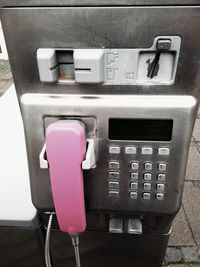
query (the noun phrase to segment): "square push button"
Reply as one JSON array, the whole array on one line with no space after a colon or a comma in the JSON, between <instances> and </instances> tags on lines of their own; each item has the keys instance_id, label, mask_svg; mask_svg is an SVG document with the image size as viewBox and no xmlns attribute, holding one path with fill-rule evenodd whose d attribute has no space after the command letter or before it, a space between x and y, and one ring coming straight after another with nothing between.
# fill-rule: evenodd
<instances>
[{"instance_id":1,"label":"square push button","mask_svg":"<svg viewBox=\"0 0 200 267\"><path fill-rule=\"evenodd\" d=\"M119 172L109 172L109 178L112 179L119 179Z\"/></svg>"},{"instance_id":2,"label":"square push button","mask_svg":"<svg viewBox=\"0 0 200 267\"><path fill-rule=\"evenodd\" d=\"M137 199L138 195L138 193L136 192L130 192L130 198L133 199Z\"/></svg>"},{"instance_id":3,"label":"square push button","mask_svg":"<svg viewBox=\"0 0 200 267\"><path fill-rule=\"evenodd\" d=\"M167 166L166 165L165 163L162 163L158 164L158 170L161 171L166 171Z\"/></svg>"},{"instance_id":4,"label":"square push button","mask_svg":"<svg viewBox=\"0 0 200 267\"><path fill-rule=\"evenodd\" d=\"M138 188L138 183L133 182L131 183L130 184L130 188L133 190L137 190Z\"/></svg>"},{"instance_id":5,"label":"square push button","mask_svg":"<svg viewBox=\"0 0 200 267\"><path fill-rule=\"evenodd\" d=\"M108 185L109 189L119 189L119 182L109 182Z\"/></svg>"},{"instance_id":6,"label":"square push button","mask_svg":"<svg viewBox=\"0 0 200 267\"><path fill-rule=\"evenodd\" d=\"M144 180L146 181L150 181L152 177L152 174L150 173L145 173L144 176Z\"/></svg>"},{"instance_id":7,"label":"square push button","mask_svg":"<svg viewBox=\"0 0 200 267\"><path fill-rule=\"evenodd\" d=\"M150 193L143 193L143 199L146 200L150 200L151 196Z\"/></svg>"},{"instance_id":8,"label":"square push button","mask_svg":"<svg viewBox=\"0 0 200 267\"><path fill-rule=\"evenodd\" d=\"M131 165L131 169L134 170L138 170L139 168L139 163L135 162L132 162Z\"/></svg>"},{"instance_id":9,"label":"square push button","mask_svg":"<svg viewBox=\"0 0 200 267\"><path fill-rule=\"evenodd\" d=\"M112 169L119 169L120 165L119 162L115 161L110 161L109 164L109 168Z\"/></svg>"},{"instance_id":10,"label":"square push button","mask_svg":"<svg viewBox=\"0 0 200 267\"><path fill-rule=\"evenodd\" d=\"M158 155L163 155L163 156L171 154L170 153L170 152L169 148L161 147L159 148L158 149Z\"/></svg>"},{"instance_id":11,"label":"square push button","mask_svg":"<svg viewBox=\"0 0 200 267\"><path fill-rule=\"evenodd\" d=\"M120 154L120 147L118 146L109 146L109 153L112 154Z\"/></svg>"},{"instance_id":12,"label":"square push button","mask_svg":"<svg viewBox=\"0 0 200 267\"><path fill-rule=\"evenodd\" d=\"M157 190L161 192L164 191L165 187L165 185L163 184L157 184Z\"/></svg>"},{"instance_id":13,"label":"square push button","mask_svg":"<svg viewBox=\"0 0 200 267\"><path fill-rule=\"evenodd\" d=\"M166 178L166 175L161 173L159 173L157 177L158 181L164 182Z\"/></svg>"},{"instance_id":14,"label":"square push button","mask_svg":"<svg viewBox=\"0 0 200 267\"><path fill-rule=\"evenodd\" d=\"M153 148L149 147L142 147L142 149L141 153L144 155L152 155L153 153Z\"/></svg>"},{"instance_id":15,"label":"square push button","mask_svg":"<svg viewBox=\"0 0 200 267\"><path fill-rule=\"evenodd\" d=\"M125 154L136 154L136 147L132 146L129 146L125 147Z\"/></svg>"},{"instance_id":16,"label":"square push button","mask_svg":"<svg viewBox=\"0 0 200 267\"><path fill-rule=\"evenodd\" d=\"M144 183L144 185L143 186L145 191L147 191L151 190L151 184L149 183Z\"/></svg>"},{"instance_id":17,"label":"square push button","mask_svg":"<svg viewBox=\"0 0 200 267\"><path fill-rule=\"evenodd\" d=\"M144 166L145 170L151 171L152 169L152 163L147 162L147 164L146 162Z\"/></svg>"},{"instance_id":18,"label":"square push button","mask_svg":"<svg viewBox=\"0 0 200 267\"><path fill-rule=\"evenodd\" d=\"M136 180L138 180L138 173L131 173L131 179Z\"/></svg>"},{"instance_id":19,"label":"square push button","mask_svg":"<svg viewBox=\"0 0 200 267\"><path fill-rule=\"evenodd\" d=\"M156 199L161 201L162 200L164 199L164 194L162 193L157 193L156 195Z\"/></svg>"}]
</instances>

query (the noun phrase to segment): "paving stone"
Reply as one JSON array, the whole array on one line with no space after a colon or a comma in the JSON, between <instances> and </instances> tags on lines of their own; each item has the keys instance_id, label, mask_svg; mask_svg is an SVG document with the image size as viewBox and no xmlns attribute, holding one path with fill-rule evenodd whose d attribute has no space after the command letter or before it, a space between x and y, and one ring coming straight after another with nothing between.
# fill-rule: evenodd
<instances>
[{"instance_id":1,"label":"paving stone","mask_svg":"<svg viewBox=\"0 0 200 267\"><path fill-rule=\"evenodd\" d=\"M186 172L186 179L189 180L200 180L200 154L197 148L196 147L194 142L193 141L190 145L188 160Z\"/></svg>"},{"instance_id":2,"label":"paving stone","mask_svg":"<svg viewBox=\"0 0 200 267\"><path fill-rule=\"evenodd\" d=\"M180 249L178 248L172 247L168 247L166 251L165 259L166 263L177 263L181 261L182 259L182 254Z\"/></svg>"},{"instance_id":3,"label":"paving stone","mask_svg":"<svg viewBox=\"0 0 200 267\"><path fill-rule=\"evenodd\" d=\"M199 247L200 245L200 187L196 187L192 186L194 187L186 187L184 188L183 201L183 206L193 234L195 241L195 242Z\"/></svg>"},{"instance_id":4,"label":"paving stone","mask_svg":"<svg viewBox=\"0 0 200 267\"><path fill-rule=\"evenodd\" d=\"M192 134L195 140L195 141L199 142L197 141L200 141L200 118L197 118L195 124L193 132L193 134Z\"/></svg>"},{"instance_id":5,"label":"paving stone","mask_svg":"<svg viewBox=\"0 0 200 267\"><path fill-rule=\"evenodd\" d=\"M199 256L198 252L197 247L193 247L195 246L191 247L182 247L181 250L183 257L184 262L199 262Z\"/></svg>"},{"instance_id":6,"label":"paving stone","mask_svg":"<svg viewBox=\"0 0 200 267\"><path fill-rule=\"evenodd\" d=\"M186 215L182 207L181 208L179 212L175 218L172 225L172 232L170 236L169 242L169 246L180 246L195 245L195 241L194 241Z\"/></svg>"}]
</instances>

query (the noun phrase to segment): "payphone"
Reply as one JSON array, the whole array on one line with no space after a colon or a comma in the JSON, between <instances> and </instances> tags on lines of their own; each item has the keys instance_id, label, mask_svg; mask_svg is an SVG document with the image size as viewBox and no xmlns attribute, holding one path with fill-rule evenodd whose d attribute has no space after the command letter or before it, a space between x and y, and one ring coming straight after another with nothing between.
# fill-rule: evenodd
<instances>
[{"instance_id":1,"label":"payphone","mask_svg":"<svg viewBox=\"0 0 200 267\"><path fill-rule=\"evenodd\" d=\"M154 267L162 265L173 218L180 209L189 144L199 101L199 84L200 74L198 66L200 55L200 38L199 34L200 8L197 2L188 0L166 1L162 3L156 0L148 1L99 1L60 1L56 4L51 0L41 3L37 1L13 1L4 4L0 12L24 124L30 175L32 200L46 227L50 216L53 230L51 244L52 260L54 264L74 266L73 252L70 243L57 229L67 232L73 237L73 245L77 248L78 243L77 234L81 233L80 251L82 266L113 266L130 265ZM81 263L76 252L77 266Z\"/></svg>"}]
</instances>

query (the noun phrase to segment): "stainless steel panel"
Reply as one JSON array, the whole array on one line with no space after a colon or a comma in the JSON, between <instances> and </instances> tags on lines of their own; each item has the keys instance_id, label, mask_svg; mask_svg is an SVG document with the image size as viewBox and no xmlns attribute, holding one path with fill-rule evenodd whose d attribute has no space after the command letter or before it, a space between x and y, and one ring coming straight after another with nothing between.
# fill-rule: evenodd
<instances>
[{"instance_id":1,"label":"stainless steel panel","mask_svg":"<svg viewBox=\"0 0 200 267\"><path fill-rule=\"evenodd\" d=\"M134 5L138 6L143 5L185 5L195 5L199 4L199 0L162 0L162 4L159 0L105 0L74 0L57 0L56 2L53 0L5 0L1 0L0 6L18 6L22 7L29 6L27 7L34 6L124 6L128 5L129 6Z\"/></svg>"},{"instance_id":2,"label":"stainless steel panel","mask_svg":"<svg viewBox=\"0 0 200 267\"><path fill-rule=\"evenodd\" d=\"M199 68L200 48L200 34L199 30L200 20L200 6L182 6L162 6L132 7L80 7L18 8L1 9L1 16L18 95L22 111L26 134L33 199L34 205L43 211L53 208L48 170L43 170L39 168L38 156L44 142L44 130L48 120L66 116L75 117L96 117L97 126L97 149L99 157L97 169L85 172L85 182L86 202L88 211L111 211L134 212L160 214L175 214L180 206L188 148L199 99L199 88L200 72ZM40 82L37 67L36 54L37 48L100 48L137 48L150 47L155 36L179 35L181 39L181 48L175 82L173 85L138 86L86 85L45 84ZM126 154L114 155L108 154L108 145L119 145L123 147L130 145L136 146L140 149L146 146L146 142L109 142L108 137L108 121L109 117L130 118L168 118L174 120L173 138L170 144L171 152L167 160L166 193L164 200L145 202L138 197L134 203L130 198L127 186L130 162L131 160L142 161L149 160L148 155L130 155ZM120 191L122 196L116 202L108 199L106 190L108 171L108 160L119 160L124 174ZM166 145L166 142L147 142L155 150ZM156 162L153 168L156 173L156 164L165 163L154 154L151 161ZM155 177L152 183L155 189ZM139 194L143 193L140 185Z\"/></svg>"},{"instance_id":3,"label":"stainless steel panel","mask_svg":"<svg viewBox=\"0 0 200 267\"><path fill-rule=\"evenodd\" d=\"M96 118L97 136L96 146L98 157L97 168L88 171L84 174L87 209L89 211L150 213L159 214L173 214L177 212L180 207L188 149L195 116L197 102L193 96L186 96L107 96L65 95L29 94L25 94L20 98L23 117L24 119L30 170L33 201L37 208L43 211L53 209L49 176L48 170L40 169L38 157L45 140L45 117L54 119L53 120L65 117L78 117L80 120L80 113L83 118L91 116ZM143 118L173 119L173 131L171 142L123 141L108 140L108 122L109 118ZM113 199L108 197L108 188L107 186L109 174L109 161L114 161L120 162L120 188L119 199ZM147 202L142 199L143 185L142 186L143 164L147 161L153 162L152 187L153 192L151 200ZM139 187L137 200L132 200L129 196L130 170L130 163L135 160L140 163L139 174ZM165 194L165 199L162 201L156 201L157 164L162 162L167 164ZM109 154L109 145L118 145L122 147L129 145L137 146L139 152L142 147L149 146L154 149L153 155L143 155L139 153L131 155L123 152L119 154ZM163 147L167 145L171 152L169 156L160 156L157 152L159 147Z\"/></svg>"},{"instance_id":4,"label":"stainless steel panel","mask_svg":"<svg viewBox=\"0 0 200 267\"><path fill-rule=\"evenodd\" d=\"M200 7L156 7L105 7L97 8L93 7L77 8L14 8L1 10L1 16L17 90L19 95L30 92L40 93L75 94L73 93L96 94L170 94L188 94L199 95L199 84L200 74L198 62L198 58L200 58L200 34L199 30L200 20ZM175 83L169 86L113 86L93 85L87 86L75 85L45 84L40 82L37 68L36 53L37 49L41 47L46 48L53 48L57 47L64 48L97 48L101 47L110 48L141 48L150 47L154 38L160 35L179 35L182 40L181 48Z\"/></svg>"}]
</instances>

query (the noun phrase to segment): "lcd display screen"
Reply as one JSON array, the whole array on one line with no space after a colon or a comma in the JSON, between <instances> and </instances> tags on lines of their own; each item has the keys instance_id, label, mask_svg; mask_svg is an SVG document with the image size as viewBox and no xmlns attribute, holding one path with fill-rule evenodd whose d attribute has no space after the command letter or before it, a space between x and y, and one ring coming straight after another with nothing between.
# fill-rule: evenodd
<instances>
[{"instance_id":1,"label":"lcd display screen","mask_svg":"<svg viewBox=\"0 0 200 267\"><path fill-rule=\"evenodd\" d=\"M170 141L172 137L173 121L174 120L166 119L118 119L110 118L109 121L109 139L112 140L122 140L155 141Z\"/></svg>"}]
</instances>

